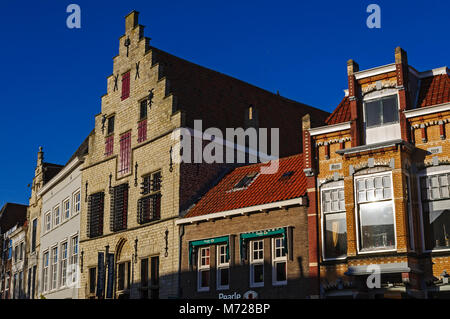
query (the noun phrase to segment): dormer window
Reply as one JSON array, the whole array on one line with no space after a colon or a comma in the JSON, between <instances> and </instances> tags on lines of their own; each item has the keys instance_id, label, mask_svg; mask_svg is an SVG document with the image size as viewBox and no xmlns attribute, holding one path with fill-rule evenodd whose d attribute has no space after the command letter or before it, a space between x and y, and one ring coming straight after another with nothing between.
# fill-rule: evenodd
<instances>
[{"instance_id":1,"label":"dormer window","mask_svg":"<svg viewBox=\"0 0 450 319\"><path fill-rule=\"evenodd\" d=\"M385 125L397 123L398 121L398 115L397 96L395 95L386 97L366 102L365 105L365 113L366 127L368 128Z\"/></svg>"},{"instance_id":2,"label":"dormer window","mask_svg":"<svg viewBox=\"0 0 450 319\"><path fill-rule=\"evenodd\" d=\"M366 97L364 104L365 141L365 144L381 143L387 141L401 139L401 133L399 119L399 112L397 100L397 94L385 94L389 92L385 92L383 97L377 91L377 98L370 98Z\"/></svg>"}]
</instances>

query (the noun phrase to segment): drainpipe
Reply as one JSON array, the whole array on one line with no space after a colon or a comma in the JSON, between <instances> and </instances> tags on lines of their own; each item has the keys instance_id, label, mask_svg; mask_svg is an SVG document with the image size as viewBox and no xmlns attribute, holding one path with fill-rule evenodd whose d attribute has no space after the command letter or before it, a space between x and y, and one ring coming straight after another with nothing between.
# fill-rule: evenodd
<instances>
[{"instance_id":1,"label":"drainpipe","mask_svg":"<svg viewBox=\"0 0 450 319\"><path fill-rule=\"evenodd\" d=\"M178 264L179 262L178 269L178 298L181 298L181 291L182 293L181 284L181 271L182 253L182 241L184 234L184 226L183 224L178 226L180 227L179 233L180 237L179 242L179 257Z\"/></svg>"}]
</instances>

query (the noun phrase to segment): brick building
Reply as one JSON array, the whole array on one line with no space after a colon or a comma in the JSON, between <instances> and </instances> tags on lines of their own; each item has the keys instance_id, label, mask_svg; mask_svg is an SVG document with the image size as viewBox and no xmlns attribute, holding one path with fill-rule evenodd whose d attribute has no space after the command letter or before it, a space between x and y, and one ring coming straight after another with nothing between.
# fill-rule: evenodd
<instances>
[{"instance_id":1,"label":"brick building","mask_svg":"<svg viewBox=\"0 0 450 319\"><path fill-rule=\"evenodd\" d=\"M182 298L217 298L221 299L238 298L273 298L277 299L294 298L305 298L311 294L310 288L318 285L318 279L309 275L309 259L306 188L306 181L303 169L303 157L301 154L279 159L279 170L274 174L261 174L261 163L237 168L228 174L190 209L184 218L178 220L176 224L180 226L180 248L181 252L180 275Z\"/></svg>"},{"instance_id":2,"label":"brick building","mask_svg":"<svg viewBox=\"0 0 450 319\"><path fill-rule=\"evenodd\" d=\"M39 264L42 260L42 255L40 255L40 239L42 226L40 217L42 208L42 198L38 194L39 190L55 176L59 173L63 166L56 164L44 162L44 153L42 147L40 147L38 153L34 177L31 187L31 194L27 211L26 219L28 223L26 238L26 243L25 247L27 259L27 270L25 278L26 288L26 295L31 299L39 298L38 289L38 273L37 271Z\"/></svg>"},{"instance_id":3,"label":"brick building","mask_svg":"<svg viewBox=\"0 0 450 319\"><path fill-rule=\"evenodd\" d=\"M395 51L395 63L360 71L357 63L350 59L347 64L348 78L348 88L343 99L322 127L310 128L306 116L303 125L304 158L310 203L317 207L317 214L310 215L310 225L317 224L310 232L310 244L318 238L316 259L311 270L317 272L321 279L321 296L326 297L374 298L383 297L426 297L445 296L450 290L447 273L450 269L450 188L450 141L448 137L450 128L450 86L449 71L446 67L420 72L408 64L406 52L399 47ZM381 273L381 283L374 289L369 289L367 282L375 271Z\"/></svg>"},{"instance_id":4,"label":"brick building","mask_svg":"<svg viewBox=\"0 0 450 319\"><path fill-rule=\"evenodd\" d=\"M0 211L0 245L1 249L0 270L0 299L12 299L14 291L14 284L19 282L13 280L15 274L23 270L24 263L26 258L24 248L24 240L23 235L26 223L27 206L25 205L12 203L6 203Z\"/></svg>"},{"instance_id":5,"label":"brick building","mask_svg":"<svg viewBox=\"0 0 450 319\"><path fill-rule=\"evenodd\" d=\"M150 40L144 36L144 27L138 24L138 12L134 11L125 17L125 34L119 38L119 55L113 58L113 74L107 78L107 93L102 98L101 112L95 118L95 127L89 138L89 151L82 168L82 208L80 232L81 298L170 298L178 296L179 237L175 221L207 189L209 184L221 177L231 165L199 163L177 163L174 159L173 149L176 141L170 135L179 128L194 128L194 120L202 120L203 129L214 127L223 131L227 128L280 128L280 155L285 156L301 152L301 117L306 113L314 114L314 125L322 125L328 113L282 97L225 75L180 59L150 45Z\"/></svg>"}]
</instances>

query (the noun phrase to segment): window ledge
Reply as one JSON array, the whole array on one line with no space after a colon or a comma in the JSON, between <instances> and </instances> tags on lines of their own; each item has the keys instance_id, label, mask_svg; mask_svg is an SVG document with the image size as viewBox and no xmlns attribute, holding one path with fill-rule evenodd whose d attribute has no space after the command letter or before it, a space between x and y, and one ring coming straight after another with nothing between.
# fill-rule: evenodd
<instances>
[{"instance_id":1,"label":"window ledge","mask_svg":"<svg viewBox=\"0 0 450 319\"><path fill-rule=\"evenodd\" d=\"M401 145L404 145L409 151L413 151L415 147L410 143L400 139L396 139L398 140L393 140L382 142L365 145L358 146L350 148L337 150L336 153L340 155L346 155L355 154L366 151L372 151L379 150L385 148Z\"/></svg>"}]
</instances>

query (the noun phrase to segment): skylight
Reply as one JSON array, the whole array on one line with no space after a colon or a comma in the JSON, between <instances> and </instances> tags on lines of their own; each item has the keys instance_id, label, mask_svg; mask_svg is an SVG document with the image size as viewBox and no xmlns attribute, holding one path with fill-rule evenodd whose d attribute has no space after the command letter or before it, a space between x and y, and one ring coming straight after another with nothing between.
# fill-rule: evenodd
<instances>
[{"instance_id":1,"label":"skylight","mask_svg":"<svg viewBox=\"0 0 450 319\"><path fill-rule=\"evenodd\" d=\"M242 189L248 187L253 181L256 178L257 174L258 173L254 172L248 174L237 183L233 188L234 190L238 189Z\"/></svg>"}]
</instances>

